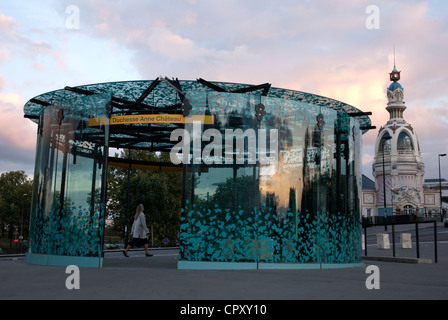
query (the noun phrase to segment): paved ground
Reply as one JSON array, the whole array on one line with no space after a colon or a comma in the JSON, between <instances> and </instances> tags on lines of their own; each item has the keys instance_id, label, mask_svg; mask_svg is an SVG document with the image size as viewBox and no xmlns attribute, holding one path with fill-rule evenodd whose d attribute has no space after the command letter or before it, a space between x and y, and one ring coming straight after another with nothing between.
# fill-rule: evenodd
<instances>
[{"instance_id":1,"label":"paved ground","mask_svg":"<svg viewBox=\"0 0 448 320\"><path fill-rule=\"evenodd\" d=\"M297 270L177 270L177 250L153 250L154 257L144 257L144 251L133 251L130 258L126 258L119 252L106 254L103 269L80 268L80 289L67 290L66 285L67 275L64 267L40 266L26 264L23 257L0 259L0 300L37 299L42 300L77 299L128 300L142 299L159 300L253 300L343 299L369 300L373 299L416 300L448 299L448 241L440 241L438 245L438 263L406 263L365 260L362 267L341 269ZM370 289L366 287L367 278L373 275L365 271L369 265L377 265L379 272L379 289ZM420 244L421 257L433 259L433 246L429 241ZM390 251L376 249L376 245L368 244L369 256L379 256L390 255ZM415 258L415 250L405 249L405 255Z\"/></svg>"}]
</instances>

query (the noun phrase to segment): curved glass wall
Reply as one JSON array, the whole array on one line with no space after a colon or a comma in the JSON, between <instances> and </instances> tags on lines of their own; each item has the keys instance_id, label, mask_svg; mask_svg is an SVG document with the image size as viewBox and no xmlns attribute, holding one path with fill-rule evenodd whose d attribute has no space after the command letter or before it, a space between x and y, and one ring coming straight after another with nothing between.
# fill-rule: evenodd
<instances>
[{"instance_id":1,"label":"curved glass wall","mask_svg":"<svg viewBox=\"0 0 448 320\"><path fill-rule=\"evenodd\" d=\"M139 81L93 84L45 93L30 100L25 106L25 115L38 124L35 174L30 226L28 262L55 265L101 266L106 194L108 147L123 147L170 153L172 163L183 165L183 185L181 223L179 235L180 246L179 268L247 267L251 268L312 267L356 265L361 262L360 187L360 158L362 130L368 130L371 121L367 116L350 117L348 113L359 114L359 110L336 100L301 92L271 87L267 84L256 86L231 83L211 83L204 80L182 81L159 78L153 81ZM138 115L145 119L134 123L110 123L110 119ZM149 120L151 115L162 116L162 120Z\"/></svg>"},{"instance_id":2,"label":"curved glass wall","mask_svg":"<svg viewBox=\"0 0 448 320\"><path fill-rule=\"evenodd\" d=\"M184 165L184 206L181 219L179 268L206 268L213 267L211 263L227 262L220 267L230 266L229 262L239 263L239 267L248 266L262 268L285 266L315 267L357 264L361 262L361 236L359 195L360 189L360 156L361 136L358 121L344 113L322 106L277 98L234 93L212 93L193 91L187 93L185 104L191 106L190 114L203 121L186 124L184 136L176 135L178 158Z\"/></svg>"},{"instance_id":3,"label":"curved glass wall","mask_svg":"<svg viewBox=\"0 0 448 320\"><path fill-rule=\"evenodd\" d=\"M104 208L101 204L102 197L103 169L107 159L103 156L107 154L107 125L95 128L88 127L89 116L103 117L107 115L107 103L111 99L97 96L92 96L58 102L46 108L39 121L32 207L31 211L29 249L26 261L39 264L66 265L71 263L81 266L101 266L104 216ZM101 143L93 142L98 135Z\"/></svg>"}]
</instances>

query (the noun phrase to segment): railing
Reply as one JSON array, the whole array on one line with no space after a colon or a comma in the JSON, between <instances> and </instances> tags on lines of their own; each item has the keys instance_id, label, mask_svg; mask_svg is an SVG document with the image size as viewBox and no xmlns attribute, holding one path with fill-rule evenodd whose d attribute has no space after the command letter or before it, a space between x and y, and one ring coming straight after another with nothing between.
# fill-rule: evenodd
<instances>
[{"instance_id":1,"label":"railing","mask_svg":"<svg viewBox=\"0 0 448 320\"><path fill-rule=\"evenodd\" d=\"M419 234L419 224L433 224L433 228L434 232L433 236L434 242L434 261L436 264L438 259L437 238L437 227L436 220L422 217L418 217L415 215L397 215L399 216L376 217L372 217L376 219L363 218L362 222L362 226L364 231L364 244L365 256L367 256L367 228L377 226L391 226L392 230L393 257L397 256L396 255L395 246L395 225L415 224L416 250L417 259L421 258L420 257Z\"/></svg>"},{"instance_id":2,"label":"railing","mask_svg":"<svg viewBox=\"0 0 448 320\"><path fill-rule=\"evenodd\" d=\"M404 215L381 216L368 217L370 218L364 217L362 219L362 225L368 227L374 225L381 225L398 224L402 224L418 222L427 221L432 221L435 219L422 217L416 215L410 214L406 214Z\"/></svg>"}]
</instances>

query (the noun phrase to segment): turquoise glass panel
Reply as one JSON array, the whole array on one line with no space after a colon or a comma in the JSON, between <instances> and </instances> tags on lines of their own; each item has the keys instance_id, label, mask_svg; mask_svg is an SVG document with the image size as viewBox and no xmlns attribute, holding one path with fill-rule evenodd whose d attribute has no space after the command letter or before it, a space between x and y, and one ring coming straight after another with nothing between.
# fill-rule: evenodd
<instances>
[{"instance_id":1,"label":"turquoise glass panel","mask_svg":"<svg viewBox=\"0 0 448 320\"><path fill-rule=\"evenodd\" d=\"M180 261L205 262L231 262L335 264L357 263L361 261L361 233L359 200L361 131L356 120L336 110L308 103L247 94L192 91L185 95L192 107L191 115L207 115L215 117L213 124L192 123L185 126L190 143L188 151L188 163L184 163L184 204L181 217L180 234ZM263 104L264 115L259 120L256 111Z\"/></svg>"},{"instance_id":2,"label":"turquoise glass panel","mask_svg":"<svg viewBox=\"0 0 448 320\"><path fill-rule=\"evenodd\" d=\"M46 108L41 117L39 123L33 197L30 225L29 253L58 256L101 257L104 225L104 208L101 202L101 195L102 169L105 154L104 127L88 127L89 117L84 115L103 117L107 115L106 107L111 98L96 95L76 99L60 101Z\"/></svg>"}]
</instances>

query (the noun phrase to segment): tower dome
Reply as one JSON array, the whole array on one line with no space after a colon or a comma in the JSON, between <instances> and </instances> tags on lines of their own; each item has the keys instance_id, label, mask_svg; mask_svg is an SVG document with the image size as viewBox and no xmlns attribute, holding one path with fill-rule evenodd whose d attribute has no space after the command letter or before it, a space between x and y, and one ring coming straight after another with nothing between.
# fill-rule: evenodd
<instances>
[{"instance_id":1,"label":"tower dome","mask_svg":"<svg viewBox=\"0 0 448 320\"><path fill-rule=\"evenodd\" d=\"M397 89L401 89L403 92L403 88L400 83L396 82L394 82L389 86L388 90L392 92L396 90Z\"/></svg>"},{"instance_id":2,"label":"tower dome","mask_svg":"<svg viewBox=\"0 0 448 320\"><path fill-rule=\"evenodd\" d=\"M401 214L417 214L423 209L423 185L424 165L421 156L418 139L413 127L405 121L403 114L406 108L404 100L404 90L402 86L398 81L400 78L400 73L395 66L390 75L390 79L392 82L387 89L387 104L386 109L389 113L390 117L386 124L380 128L376 141L375 152L375 157L373 165L373 174L376 184L378 212L378 216Z\"/></svg>"}]
</instances>

